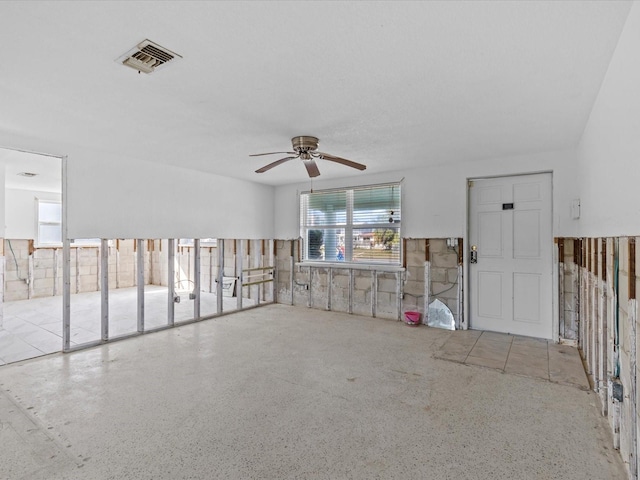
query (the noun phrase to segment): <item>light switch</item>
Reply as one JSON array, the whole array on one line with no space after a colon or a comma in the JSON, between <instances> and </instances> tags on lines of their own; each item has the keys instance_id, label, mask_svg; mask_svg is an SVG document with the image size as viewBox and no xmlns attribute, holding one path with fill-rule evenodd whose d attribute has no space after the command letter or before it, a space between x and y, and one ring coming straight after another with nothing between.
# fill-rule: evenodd
<instances>
[{"instance_id":1,"label":"light switch","mask_svg":"<svg viewBox=\"0 0 640 480\"><path fill-rule=\"evenodd\" d=\"M580 199L573 199L571 205L571 218L574 219L579 219L580 217Z\"/></svg>"}]
</instances>

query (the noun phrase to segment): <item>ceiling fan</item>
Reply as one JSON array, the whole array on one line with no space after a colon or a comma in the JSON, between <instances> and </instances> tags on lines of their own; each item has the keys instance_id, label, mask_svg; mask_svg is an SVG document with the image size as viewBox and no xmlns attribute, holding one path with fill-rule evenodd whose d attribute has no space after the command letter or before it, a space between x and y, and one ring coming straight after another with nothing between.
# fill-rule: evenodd
<instances>
[{"instance_id":1,"label":"ceiling fan","mask_svg":"<svg viewBox=\"0 0 640 480\"><path fill-rule=\"evenodd\" d=\"M322 152L317 151L319 139L312 136L296 136L291 139L293 150L292 152L275 152L255 154L249 156L258 156L278 154L290 155L264 166L256 171L256 173L263 173L285 162L298 158L302 160L311 178L319 176L320 172L316 163L317 159L330 161L351 167L362 171L366 169L365 165L349 160Z\"/></svg>"}]
</instances>

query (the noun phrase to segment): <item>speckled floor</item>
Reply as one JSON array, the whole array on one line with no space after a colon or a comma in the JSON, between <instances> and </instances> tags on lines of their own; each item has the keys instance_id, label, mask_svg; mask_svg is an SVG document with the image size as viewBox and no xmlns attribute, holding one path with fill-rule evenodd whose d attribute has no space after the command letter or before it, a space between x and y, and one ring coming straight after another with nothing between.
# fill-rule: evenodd
<instances>
[{"instance_id":1,"label":"speckled floor","mask_svg":"<svg viewBox=\"0 0 640 480\"><path fill-rule=\"evenodd\" d=\"M575 387L434 358L453 332L422 327L412 328L398 322L278 305L272 305L69 354L59 354L0 367L0 479L501 479L626 479L620 456L613 450L607 424L597 411L595 395Z\"/></svg>"}]
</instances>

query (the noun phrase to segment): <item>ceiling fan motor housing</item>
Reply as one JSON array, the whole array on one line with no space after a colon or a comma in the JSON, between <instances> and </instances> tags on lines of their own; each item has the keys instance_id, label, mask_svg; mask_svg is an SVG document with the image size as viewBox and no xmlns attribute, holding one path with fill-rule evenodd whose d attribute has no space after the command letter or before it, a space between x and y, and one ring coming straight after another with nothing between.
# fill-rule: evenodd
<instances>
[{"instance_id":1,"label":"ceiling fan motor housing","mask_svg":"<svg viewBox=\"0 0 640 480\"><path fill-rule=\"evenodd\" d=\"M291 139L294 151L298 153L302 152L311 151L317 150L319 141L319 139L315 137L311 136L298 136Z\"/></svg>"}]
</instances>

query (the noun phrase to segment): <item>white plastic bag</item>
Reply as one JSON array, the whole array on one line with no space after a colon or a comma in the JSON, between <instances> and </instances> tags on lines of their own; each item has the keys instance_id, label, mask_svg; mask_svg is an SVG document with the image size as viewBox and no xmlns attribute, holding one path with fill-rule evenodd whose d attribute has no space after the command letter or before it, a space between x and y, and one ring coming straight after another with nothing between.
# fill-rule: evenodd
<instances>
[{"instance_id":1,"label":"white plastic bag","mask_svg":"<svg viewBox=\"0 0 640 480\"><path fill-rule=\"evenodd\" d=\"M437 299L435 299L429 306L429 313L427 321L427 326L451 330L455 330L455 320L451 311L444 303Z\"/></svg>"}]
</instances>

